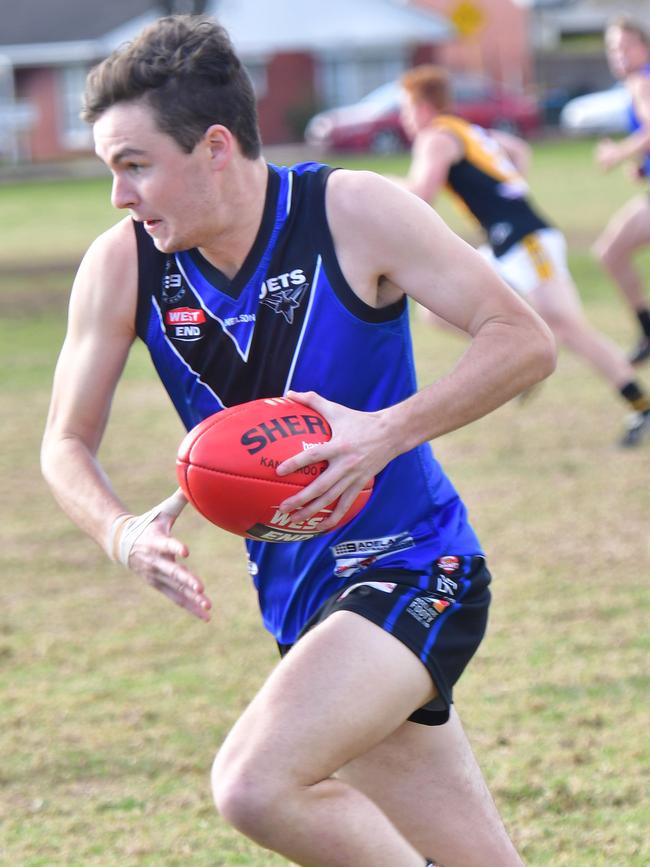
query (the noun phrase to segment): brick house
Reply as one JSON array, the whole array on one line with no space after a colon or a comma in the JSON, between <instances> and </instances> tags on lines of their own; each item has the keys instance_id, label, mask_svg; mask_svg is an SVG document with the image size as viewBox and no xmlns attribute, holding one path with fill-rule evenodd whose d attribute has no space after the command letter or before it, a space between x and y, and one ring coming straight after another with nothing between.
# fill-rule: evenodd
<instances>
[{"instance_id":1,"label":"brick house","mask_svg":"<svg viewBox=\"0 0 650 867\"><path fill-rule=\"evenodd\" d=\"M506 85L535 89L541 97L555 90L582 92L608 87L613 82L603 52L603 32L608 19L625 12L643 24L650 17L650 0L562 0L412 0L422 7L426 7L460 24L458 36L440 46L439 61L452 68L481 73Z\"/></svg>"},{"instance_id":2,"label":"brick house","mask_svg":"<svg viewBox=\"0 0 650 867\"><path fill-rule=\"evenodd\" d=\"M457 36L440 47L438 60L452 70L477 73L516 89L528 88L533 82L534 70L531 48L531 34L529 30L530 10L515 0L417 0L418 5L442 15L457 25Z\"/></svg>"},{"instance_id":3,"label":"brick house","mask_svg":"<svg viewBox=\"0 0 650 867\"><path fill-rule=\"evenodd\" d=\"M189 12L203 11L225 24L256 88L263 139L267 145L299 139L304 121L319 108L354 99L418 61L434 56L436 46L453 36L454 29L442 15L395 0L225 0L48 0L21 0L20 4L0 0L0 159L44 161L86 153L91 149L90 132L78 117L81 91L87 70L123 42L133 37L145 24L170 11Z\"/></svg>"}]
</instances>

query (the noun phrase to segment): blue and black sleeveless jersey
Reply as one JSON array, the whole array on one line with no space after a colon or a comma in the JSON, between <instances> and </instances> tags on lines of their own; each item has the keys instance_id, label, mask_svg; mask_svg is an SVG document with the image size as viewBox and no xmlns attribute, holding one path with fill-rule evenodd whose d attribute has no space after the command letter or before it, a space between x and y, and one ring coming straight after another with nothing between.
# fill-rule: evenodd
<instances>
[{"instance_id":1,"label":"blue and black sleeveless jersey","mask_svg":"<svg viewBox=\"0 0 650 867\"><path fill-rule=\"evenodd\" d=\"M464 156L450 168L446 185L463 208L468 210L487 233L488 241L495 255L501 256L528 234L547 227L549 223L534 210L527 197L528 187L523 177L519 174L501 145L482 128L453 115L439 115L432 122L435 129L449 132L463 144Z\"/></svg>"},{"instance_id":2,"label":"blue and black sleeveless jersey","mask_svg":"<svg viewBox=\"0 0 650 867\"><path fill-rule=\"evenodd\" d=\"M230 280L194 249L170 255L160 253L140 224L135 222L139 260L138 335L146 342L157 371L187 429L212 413L251 399L284 395L288 389L316 391L328 399L361 411L375 411L404 400L416 390L406 299L379 310L365 304L349 287L340 269L325 215L325 189L330 168L312 162L290 168L269 166L266 202L257 238L238 274ZM304 541L277 543L246 540L250 571L254 580L265 625L281 644L291 644L307 621L327 598L370 568L404 569L427 574L439 556L481 554L480 546L466 516L466 509L426 443L396 458L378 475L371 499L355 519L335 531Z\"/></svg>"},{"instance_id":3,"label":"blue and black sleeveless jersey","mask_svg":"<svg viewBox=\"0 0 650 867\"><path fill-rule=\"evenodd\" d=\"M634 133L643 126L636 111L631 97L628 109L628 126L630 133ZM642 175L646 178L650 178L650 151L639 158L639 165ZM650 63L644 67L643 72L646 75L650 75Z\"/></svg>"}]
</instances>

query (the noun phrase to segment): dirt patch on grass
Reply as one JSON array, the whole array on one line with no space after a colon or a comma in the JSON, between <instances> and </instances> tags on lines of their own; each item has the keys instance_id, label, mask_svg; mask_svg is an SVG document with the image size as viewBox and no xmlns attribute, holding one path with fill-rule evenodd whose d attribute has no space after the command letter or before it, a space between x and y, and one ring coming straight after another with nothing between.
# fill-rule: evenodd
<instances>
[{"instance_id":1,"label":"dirt patch on grass","mask_svg":"<svg viewBox=\"0 0 650 867\"><path fill-rule=\"evenodd\" d=\"M22 319L66 311L70 290L78 262L65 261L57 262L26 264L0 264L0 317L7 319Z\"/></svg>"}]
</instances>

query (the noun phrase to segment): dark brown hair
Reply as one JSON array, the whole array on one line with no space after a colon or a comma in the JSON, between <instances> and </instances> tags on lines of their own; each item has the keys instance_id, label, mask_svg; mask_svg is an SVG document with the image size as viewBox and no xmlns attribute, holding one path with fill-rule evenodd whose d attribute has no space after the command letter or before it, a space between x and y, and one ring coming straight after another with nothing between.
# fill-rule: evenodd
<instances>
[{"instance_id":1,"label":"dark brown hair","mask_svg":"<svg viewBox=\"0 0 650 867\"><path fill-rule=\"evenodd\" d=\"M218 123L228 128L236 138L244 156L254 159L259 156L261 147L254 92L248 75L236 54L226 30L215 22L195 16L179 15L162 18L146 28L135 40L120 47L89 73L84 94L82 118L92 124L115 103L142 100L152 109L159 129L173 138L186 153L192 151L209 126Z\"/></svg>"},{"instance_id":2,"label":"dark brown hair","mask_svg":"<svg viewBox=\"0 0 650 867\"><path fill-rule=\"evenodd\" d=\"M422 64L409 70L402 75L400 81L401 85L410 96L417 101L423 101L431 105L439 111L444 111L448 109L451 103L451 86L449 76L446 70L442 67L431 64Z\"/></svg>"}]
</instances>

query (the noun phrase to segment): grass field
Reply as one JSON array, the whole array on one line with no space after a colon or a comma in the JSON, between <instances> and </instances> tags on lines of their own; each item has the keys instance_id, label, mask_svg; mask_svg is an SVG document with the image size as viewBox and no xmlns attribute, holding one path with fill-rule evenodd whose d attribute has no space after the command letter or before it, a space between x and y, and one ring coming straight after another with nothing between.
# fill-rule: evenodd
<instances>
[{"instance_id":1,"label":"grass field","mask_svg":"<svg viewBox=\"0 0 650 867\"><path fill-rule=\"evenodd\" d=\"M4 491L0 519L0 864L10 867L213 867L282 865L286 862L255 847L225 826L212 808L208 777L213 753L276 659L273 641L260 627L240 541L216 530L188 511L179 519L179 532L192 548L192 564L204 578L214 602L213 623L199 624L108 561L59 513L38 473L38 452L55 358L63 335L70 268L94 235L117 219L107 203L106 179L1 186L0 263L0 467ZM650 862L648 659L650 448L624 454L613 447L624 412L606 387L571 357L562 354L557 373L526 403L513 402L485 419L438 442L435 450L463 495L490 556L495 601L487 640L457 689L456 703L511 833L530 867L646 867ZM571 242L571 261L594 323L627 346L633 340L633 324L589 255L587 247L609 214L632 190L621 172L600 179L591 163L591 142L546 143L536 147L533 181L539 204L562 226ZM102 451L102 461L117 488L135 511L147 508L174 488L174 451L183 432L139 345L128 364ZM422 385L444 372L463 348L457 339L413 326ZM347 161L393 172L405 167L405 158L387 162ZM440 210L464 234L470 230L445 204Z\"/></svg>"}]
</instances>

